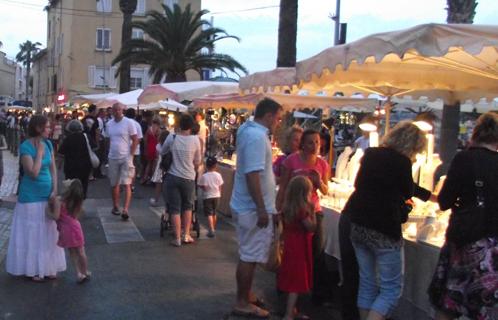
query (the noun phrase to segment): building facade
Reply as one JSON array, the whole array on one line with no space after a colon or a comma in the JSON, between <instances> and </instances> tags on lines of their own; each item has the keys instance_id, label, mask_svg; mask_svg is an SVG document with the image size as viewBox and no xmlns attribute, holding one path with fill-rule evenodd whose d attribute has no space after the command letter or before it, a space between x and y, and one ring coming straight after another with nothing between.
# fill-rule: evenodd
<instances>
[{"instance_id":1,"label":"building facade","mask_svg":"<svg viewBox=\"0 0 498 320\"><path fill-rule=\"evenodd\" d=\"M17 63L11 59L7 58L4 52L0 51L0 106L6 105L15 99L16 89L16 75Z\"/></svg>"},{"instance_id":2,"label":"building facade","mask_svg":"<svg viewBox=\"0 0 498 320\"><path fill-rule=\"evenodd\" d=\"M48 60L47 49L42 49L38 54L33 57L33 63L31 71L33 76L32 99L33 107L37 108L40 112L44 108L50 106L52 101L49 100L49 96L46 94L49 92L48 73Z\"/></svg>"},{"instance_id":3,"label":"building facade","mask_svg":"<svg viewBox=\"0 0 498 320\"><path fill-rule=\"evenodd\" d=\"M32 96L28 92L28 96L26 98L26 68L19 64L18 63L16 67L15 82L15 100L26 100L30 101ZM30 93L32 92L31 90Z\"/></svg>"},{"instance_id":4,"label":"building facade","mask_svg":"<svg viewBox=\"0 0 498 320\"><path fill-rule=\"evenodd\" d=\"M119 79L114 76L118 67L110 65L112 61L120 51L121 45L121 31L123 19L123 15L119 7L119 0L102 0L92 1L70 0L51 0L47 8L47 14L46 85L35 83L43 77L34 76L34 86L42 90L46 87L46 92L37 92L40 101L47 101L48 106L52 107L68 102L74 95L97 93L118 92L119 84ZM153 10L162 11L161 3L172 7L176 3L182 6L190 3L193 10L197 11L201 10L201 0L138 0L133 19L144 19L146 11ZM131 67L131 89L143 88L151 82L146 65L136 65ZM132 37L144 37L144 33L139 30L133 30ZM195 72L188 75L189 80L198 80L199 76ZM45 60L41 59L34 63L43 64ZM40 98L44 93L45 99Z\"/></svg>"}]
</instances>

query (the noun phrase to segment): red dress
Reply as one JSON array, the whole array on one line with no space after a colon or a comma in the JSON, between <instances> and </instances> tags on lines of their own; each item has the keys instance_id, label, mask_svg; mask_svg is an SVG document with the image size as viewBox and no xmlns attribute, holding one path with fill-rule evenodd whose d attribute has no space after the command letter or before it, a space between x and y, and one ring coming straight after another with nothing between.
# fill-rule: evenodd
<instances>
[{"instance_id":1,"label":"red dress","mask_svg":"<svg viewBox=\"0 0 498 320\"><path fill-rule=\"evenodd\" d=\"M81 225L79 221L75 218L69 215L65 205L62 205L59 219L56 221L59 234L58 246L65 248L76 248L83 247L85 242L83 233Z\"/></svg>"},{"instance_id":2,"label":"red dress","mask_svg":"<svg viewBox=\"0 0 498 320\"><path fill-rule=\"evenodd\" d=\"M284 223L284 229L283 233L284 243L284 247L281 266L278 271L277 278L277 285L278 289L285 292L298 293L308 293L312 287L313 277L312 271L313 269L312 244L312 239L313 233L306 230L302 222L306 217L304 210L296 217L295 221L289 224Z\"/></svg>"},{"instance_id":3,"label":"red dress","mask_svg":"<svg viewBox=\"0 0 498 320\"><path fill-rule=\"evenodd\" d=\"M158 138L149 130L148 129L146 137L147 141L146 150L145 154L148 161L152 161L155 160L156 156L156 146L158 143Z\"/></svg>"}]
</instances>

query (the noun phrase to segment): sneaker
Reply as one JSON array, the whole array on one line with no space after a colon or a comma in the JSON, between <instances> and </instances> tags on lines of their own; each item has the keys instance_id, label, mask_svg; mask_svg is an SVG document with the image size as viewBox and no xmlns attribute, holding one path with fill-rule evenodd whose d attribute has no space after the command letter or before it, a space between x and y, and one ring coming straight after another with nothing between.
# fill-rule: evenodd
<instances>
[{"instance_id":1,"label":"sneaker","mask_svg":"<svg viewBox=\"0 0 498 320\"><path fill-rule=\"evenodd\" d=\"M129 218L129 216L127 212L123 211L121 215L121 217L123 221L127 221Z\"/></svg>"},{"instance_id":2,"label":"sneaker","mask_svg":"<svg viewBox=\"0 0 498 320\"><path fill-rule=\"evenodd\" d=\"M182 242L186 244L189 244L194 242L194 240L190 235L186 234L183 237Z\"/></svg>"},{"instance_id":3,"label":"sneaker","mask_svg":"<svg viewBox=\"0 0 498 320\"><path fill-rule=\"evenodd\" d=\"M214 230L210 230L207 234L207 237L212 238L216 237L215 236L215 232Z\"/></svg>"},{"instance_id":4,"label":"sneaker","mask_svg":"<svg viewBox=\"0 0 498 320\"><path fill-rule=\"evenodd\" d=\"M150 198L149 201L150 206L155 207L159 206L158 205L158 200L154 198Z\"/></svg>"},{"instance_id":5,"label":"sneaker","mask_svg":"<svg viewBox=\"0 0 498 320\"><path fill-rule=\"evenodd\" d=\"M175 239L171 240L170 244L173 246L177 247L181 247L181 240L179 239Z\"/></svg>"},{"instance_id":6,"label":"sneaker","mask_svg":"<svg viewBox=\"0 0 498 320\"><path fill-rule=\"evenodd\" d=\"M111 212L113 215L121 215L121 213L119 209L117 208L113 208Z\"/></svg>"}]
</instances>

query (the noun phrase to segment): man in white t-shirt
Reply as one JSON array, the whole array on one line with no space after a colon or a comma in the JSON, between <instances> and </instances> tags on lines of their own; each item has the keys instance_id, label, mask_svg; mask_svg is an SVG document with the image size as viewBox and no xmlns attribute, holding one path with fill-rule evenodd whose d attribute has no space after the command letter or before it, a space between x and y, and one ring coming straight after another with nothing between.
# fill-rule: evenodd
<instances>
[{"instance_id":1,"label":"man in white t-shirt","mask_svg":"<svg viewBox=\"0 0 498 320\"><path fill-rule=\"evenodd\" d=\"M136 114L134 108L130 108L125 111L125 117L132 121L136 129L137 133L138 144L140 145L140 143L143 138L143 134L141 125L135 120L135 118ZM138 174L142 172L142 168L140 156L140 147L137 147L133 156L133 164L135 168L135 173L132 179L131 186L132 193L134 190L134 185L135 179L137 175Z\"/></svg>"},{"instance_id":2,"label":"man in white t-shirt","mask_svg":"<svg viewBox=\"0 0 498 320\"><path fill-rule=\"evenodd\" d=\"M123 105L119 103L115 103L112 108L113 119L107 122L106 127L106 135L110 141L110 145L108 159L109 165L108 174L112 190L113 209L111 213L115 215L121 215L122 219L125 220L129 219L128 211L131 199L131 185L132 179L135 173L135 168L133 164L133 156L138 146L137 131L135 126L131 120L123 116ZM119 208L120 198L120 185L124 186L125 194L124 203L122 212Z\"/></svg>"}]
</instances>

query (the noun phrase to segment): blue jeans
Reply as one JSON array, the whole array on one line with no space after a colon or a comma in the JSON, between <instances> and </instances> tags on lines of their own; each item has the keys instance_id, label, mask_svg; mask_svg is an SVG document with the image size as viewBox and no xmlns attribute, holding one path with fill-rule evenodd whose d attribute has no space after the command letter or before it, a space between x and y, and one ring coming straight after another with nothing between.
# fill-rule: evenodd
<instances>
[{"instance_id":1,"label":"blue jeans","mask_svg":"<svg viewBox=\"0 0 498 320\"><path fill-rule=\"evenodd\" d=\"M359 289L357 303L358 307L362 309L373 310L385 316L389 315L397 305L398 301L401 296L403 283L403 247L400 249L380 249L358 242L353 241L353 245L358 263L360 276Z\"/></svg>"}]
</instances>

